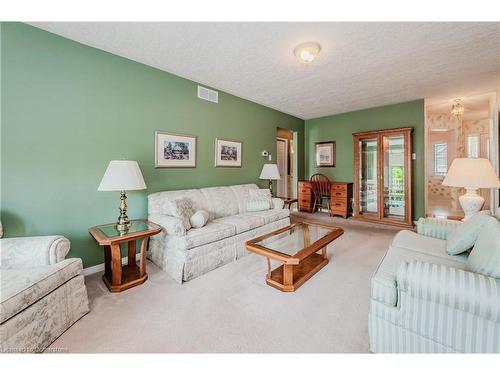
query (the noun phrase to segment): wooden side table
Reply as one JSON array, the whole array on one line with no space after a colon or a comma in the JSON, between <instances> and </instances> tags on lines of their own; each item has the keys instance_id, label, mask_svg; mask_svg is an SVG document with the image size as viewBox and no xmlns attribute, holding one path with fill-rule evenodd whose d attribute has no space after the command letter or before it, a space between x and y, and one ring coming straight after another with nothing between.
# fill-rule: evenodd
<instances>
[{"instance_id":1,"label":"wooden side table","mask_svg":"<svg viewBox=\"0 0 500 375\"><path fill-rule=\"evenodd\" d=\"M298 201L298 199L296 198L280 197L276 197L282 199L284 202L284 206L288 208L290 211L292 204L299 202Z\"/></svg>"},{"instance_id":2,"label":"wooden side table","mask_svg":"<svg viewBox=\"0 0 500 375\"><path fill-rule=\"evenodd\" d=\"M99 245L103 246L105 265L105 271L103 277L103 281L111 292L120 292L145 282L147 278L146 267L146 253L149 237L158 233L162 230L160 226L146 220L133 220L129 229L126 233L117 231L116 224L108 224L96 226L89 229L89 232ZM127 265L122 266L121 253L121 243L128 243L128 258ZM142 240L140 248L140 262L137 266L136 259L136 240Z\"/></svg>"}]
</instances>

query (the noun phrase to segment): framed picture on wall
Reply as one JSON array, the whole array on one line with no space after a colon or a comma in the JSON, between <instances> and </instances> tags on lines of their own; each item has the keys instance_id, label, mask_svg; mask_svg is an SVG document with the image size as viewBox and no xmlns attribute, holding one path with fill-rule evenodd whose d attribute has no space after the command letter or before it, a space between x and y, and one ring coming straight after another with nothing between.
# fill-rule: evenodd
<instances>
[{"instance_id":1,"label":"framed picture on wall","mask_svg":"<svg viewBox=\"0 0 500 375\"><path fill-rule=\"evenodd\" d=\"M215 167L241 167L242 163L242 142L238 141L225 139L221 138L215 138Z\"/></svg>"},{"instance_id":2,"label":"framed picture on wall","mask_svg":"<svg viewBox=\"0 0 500 375\"><path fill-rule=\"evenodd\" d=\"M155 131L155 168L183 168L196 167L196 136L191 135L179 134L161 131Z\"/></svg>"},{"instance_id":3,"label":"framed picture on wall","mask_svg":"<svg viewBox=\"0 0 500 375\"><path fill-rule=\"evenodd\" d=\"M315 143L316 167L335 167L336 161L336 141L329 141L327 142L319 142Z\"/></svg>"}]
</instances>

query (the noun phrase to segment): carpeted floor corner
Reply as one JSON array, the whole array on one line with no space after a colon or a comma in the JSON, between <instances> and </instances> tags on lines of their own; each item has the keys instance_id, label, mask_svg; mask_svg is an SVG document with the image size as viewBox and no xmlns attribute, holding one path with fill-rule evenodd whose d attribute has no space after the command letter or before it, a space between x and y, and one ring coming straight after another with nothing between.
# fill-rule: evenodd
<instances>
[{"instance_id":1,"label":"carpeted floor corner","mask_svg":"<svg viewBox=\"0 0 500 375\"><path fill-rule=\"evenodd\" d=\"M264 258L252 254L191 281L180 285L149 261L147 267L149 278L145 284L121 293L110 294L102 281L100 273L89 276L86 280L92 311L82 318L52 344L51 348L60 348L72 353L211 353L215 352L236 353L361 353L369 351L367 324L370 290L370 278L385 253L392 238L398 232L397 228L362 223L323 215L294 214L294 219L306 218L341 226L345 231L344 235L332 243L328 248L330 263L294 293L282 293L265 284L266 262Z\"/></svg>"}]
</instances>

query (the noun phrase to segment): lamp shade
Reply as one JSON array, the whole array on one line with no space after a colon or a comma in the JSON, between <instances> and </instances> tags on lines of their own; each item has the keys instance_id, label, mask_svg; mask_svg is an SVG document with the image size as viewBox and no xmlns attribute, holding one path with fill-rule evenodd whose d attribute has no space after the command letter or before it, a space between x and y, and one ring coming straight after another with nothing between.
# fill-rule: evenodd
<instances>
[{"instance_id":1,"label":"lamp shade","mask_svg":"<svg viewBox=\"0 0 500 375\"><path fill-rule=\"evenodd\" d=\"M146 189L146 185L137 161L117 160L111 160L102 179L98 188L98 191L125 191Z\"/></svg>"},{"instance_id":2,"label":"lamp shade","mask_svg":"<svg viewBox=\"0 0 500 375\"><path fill-rule=\"evenodd\" d=\"M275 180L280 180L280 174L278 168L276 164L264 164L261 173L259 177L260 179Z\"/></svg>"},{"instance_id":3,"label":"lamp shade","mask_svg":"<svg viewBox=\"0 0 500 375\"><path fill-rule=\"evenodd\" d=\"M454 159L442 184L446 186L473 188L500 188L500 180L496 174L489 160L484 158L457 158Z\"/></svg>"}]
</instances>

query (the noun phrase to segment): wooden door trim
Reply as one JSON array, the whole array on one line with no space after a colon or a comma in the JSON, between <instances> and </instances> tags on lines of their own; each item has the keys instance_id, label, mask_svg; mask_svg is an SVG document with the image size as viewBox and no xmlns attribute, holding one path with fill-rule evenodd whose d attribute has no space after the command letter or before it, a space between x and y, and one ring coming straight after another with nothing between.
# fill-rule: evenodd
<instances>
[{"instance_id":1,"label":"wooden door trim","mask_svg":"<svg viewBox=\"0 0 500 375\"><path fill-rule=\"evenodd\" d=\"M357 219L407 227L413 227L413 197L412 180L412 153L413 151L412 138L413 127L401 127L399 128L357 132L353 133L354 151L354 203L353 216ZM405 216L404 220L396 220L384 217L384 154L385 152L384 137L390 136L399 135L404 136L405 148L404 164L405 166L404 184L405 192ZM378 212L374 214L361 213L359 196L360 192L360 162L361 158L360 154L359 143L361 140L368 138L377 139L377 195L378 200L377 205Z\"/></svg>"}]
</instances>

